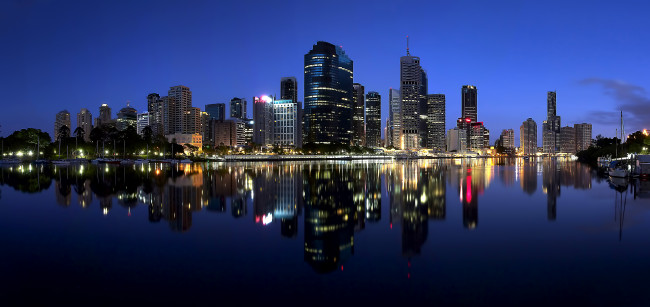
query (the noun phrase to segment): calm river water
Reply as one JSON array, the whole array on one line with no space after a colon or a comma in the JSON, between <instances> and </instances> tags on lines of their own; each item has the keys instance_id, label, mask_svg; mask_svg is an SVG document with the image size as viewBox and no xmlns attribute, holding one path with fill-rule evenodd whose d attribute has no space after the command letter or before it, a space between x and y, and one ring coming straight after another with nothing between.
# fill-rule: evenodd
<instances>
[{"instance_id":1,"label":"calm river water","mask_svg":"<svg viewBox=\"0 0 650 307\"><path fill-rule=\"evenodd\" d=\"M196 304L249 305L253 304L346 306L367 303L377 305L416 303L483 305L650 305L650 184L646 181L612 181L579 163L552 159L461 159L384 162L277 162L131 165L126 167L83 165L61 167L26 165L0 168L0 301L51 305L74 304Z\"/></svg>"}]
</instances>

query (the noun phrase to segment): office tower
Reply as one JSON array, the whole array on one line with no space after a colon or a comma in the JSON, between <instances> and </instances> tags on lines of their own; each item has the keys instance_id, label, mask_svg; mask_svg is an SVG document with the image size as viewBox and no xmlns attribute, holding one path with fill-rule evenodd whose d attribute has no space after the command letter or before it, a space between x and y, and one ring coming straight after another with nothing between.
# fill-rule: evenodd
<instances>
[{"instance_id":1,"label":"office tower","mask_svg":"<svg viewBox=\"0 0 650 307\"><path fill-rule=\"evenodd\" d=\"M152 129L153 135L163 135L164 133L163 121L164 109L163 110L164 103L164 99L160 97L157 93L151 93L147 95L147 111L148 115L149 125ZM140 133L142 131L137 131Z\"/></svg>"},{"instance_id":2,"label":"office tower","mask_svg":"<svg viewBox=\"0 0 650 307\"><path fill-rule=\"evenodd\" d=\"M176 113L177 109L176 105L176 101L174 97L165 96L161 97L160 108L161 112L160 118L162 130L159 134L164 135L172 134L176 133L176 125L174 120L177 118Z\"/></svg>"},{"instance_id":3,"label":"office tower","mask_svg":"<svg viewBox=\"0 0 650 307\"><path fill-rule=\"evenodd\" d=\"M514 137L514 130L512 129L503 129L499 139L503 147L510 150L514 150L515 146Z\"/></svg>"},{"instance_id":4,"label":"office tower","mask_svg":"<svg viewBox=\"0 0 650 307\"><path fill-rule=\"evenodd\" d=\"M137 132L141 137L143 134L143 132L142 132L145 127L150 126L150 120L149 113L141 113L137 115Z\"/></svg>"},{"instance_id":5,"label":"office tower","mask_svg":"<svg viewBox=\"0 0 650 307\"><path fill-rule=\"evenodd\" d=\"M304 128L307 139L303 141L324 144L331 144L335 143L350 144L352 135L353 101L353 62L345 53L342 48L319 40L304 57L304 103Z\"/></svg>"},{"instance_id":6,"label":"office tower","mask_svg":"<svg viewBox=\"0 0 650 307\"><path fill-rule=\"evenodd\" d=\"M86 142L90 141L90 133L93 127L92 118L92 114L86 109L84 108L83 107L77 115L77 126L78 128L82 128L84 132L83 138Z\"/></svg>"},{"instance_id":7,"label":"office tower","mask_svg":"<svg viewBox=\"0 0 650 307\"><path fill-rule=\"evenodd\" d=\"M364 98L365 90L363 85L354 82L353 87L353 107L352 130L352 145L357 146L366 146L365 133L365 127L364 106L365 102Z\"/></svg>"},{"instance_id":8,"label":"office tower","mask_svg":"<svg viewBox=\"0 0 650 307\"><path fill-rule=\"evenodd\" d=\"M545 154L552 155L560 151L560 131L561 123L560 116L557 116L556 111L556 92L550 91L547 94L547 117L543 124L543 130L542 134L543 138L543 149Z\"/></svg>"},{"instance_id":9,"label":"office tower","mask_svg":"<svg viewBox=\"0 0 650 307\"><path fill-rule=\"evenodd\" d=\"M576 152L576 132L574 127L567 126L561 128L560 133L560 153L575 154Z\"/></svg>"},{"instance_id":10,"label":"office tower","mask_svg":"<svg viewBox=\"0 0 650 307\"><path fill-rule=\"evenodd\" d=\"M234 97L230 102L230 117L232 118L245 119L247 114L246 109L247 111L247 102L245 98L240 98Z\"/></svg>"},{"instance_id":11,"label":"office tower","mask_svg":"<svg viewBox=\"0 0 650 307\"><path fill-rule=\"evenodd\" d=\"M576 151L578 152L586 150L591 146L592 138L592 125L588 123L583 123L581 124L574 124L575 133L576 137Z\"/></svg>"},{"instance_id":12,"label":"office tower","mask_svg":"<svg viewBox=\"0 0 650 307\"><path fill-rule=\"evenodd\" d=\"M445 94L431 94L427 96L427 135L428 139L427 143L429 148L433 149L439 152L444 152L446 148L445 135Z\"/></svg>"},{"instance_id":13,"label":"office tower","mask_svg":"<svg viewBox=\"0 0 650 307\"><path fill-rule=\"evenodd\" d=\"M474 122L469 124L468 128L469 132L468 150L477 151L487 148L489 148L489 129L485 128L482 122Z\"/></svg>"},{"instance_id":14,"label":"office tower","mask_svg":"<svg viewBox=\"0 0 650 307\"><path fill-rule=\"evenodd\" d=\"M401 101L399 89L393 89L391 88L389 92L389 118L390 126L388 130L390 135L389 142L389 146L393 146L395 148L402 148L402 145L400 141L401 131L402 126L401 123Z\"/></svg>"},{"instance_id":15,"label":"office tower","mask_svg":"<svg viewBox=\"0 0 650 307\"><path fill-rule=\"evenodd\" d=\"M467 150L467 131L458 127L454 127L453 129L448 130L446 139L447 143L447 152L463 152Z\"/></svg>"},{"instance_id":16,"label":"office tower","mask_svg":"<svg viewBox=\"0 0 650 307\"><path fill-rule=\"evenodd\" d=\"M156 108L156 103L159 103L161 99L160 95L156 93L151 93L147 95L147 112L150 113L155 112Z\"/></svg>"},{"instance_id":17,"label":"office tower","mask_svg":"<svg viewBox=\"0 0 650 307\"><path fill-rule=\"evenodd\" d=\"M417 149L426 146L426 116L427 110L426 106L427 80L426 73L420 65L420 57L411 56L407 46L407 55L400 57L400 86L402 135L401 136L401 149Z\"/></svg>"},{"instance_id":18,"label":"office tower","mask_svg":"<svg viewBox=\"0 0 650 307\"><path fill-rule=\"evenodd\" d=\"M525 155L535 155L537 152L537 123L531 118L529 118L525 121L524 121L520 127L520 142L521 152Z\"/></svg>"},{"instance_id":19,"label":"office tower","mask_svg":"<svg viewBox=\"0 0 650 307\"><path fill-rule=\"evenodd\" d=\"M136 109L130 107L127 102L127 106L123 108L117 113L116 127L120 132L128 128L126 127L132 127L137 130L137 123L138 117Z\"/></svg>"},{"instance_id":20,"label":"office tower","mask_svg":"<svg viewBox=\"0 0 650 307\"><path fill-rule=\"evenodd\" d=\"M66 110L64 110L57 113L55 119L54 128L54 132L55 140L59 140L59 134L61 127L66 126L68 129L68 135L69 137L72 132L71 128L70 113Z\"/></svg>"},{"instance_id":21,"label":"office tower","mask_svg":"<svg viewBox=\"0 0 650 307\"><path fill-rule=\"evenodd\" d=\"M297 102L298 96L298 90L297 85L298 87L297 81L295 77L283 77L281 80L281 91L280 100L292 100L293 102Z\"/></svg>"},{"instance_id":22,"label":"office tower","mask_svg":"<svg viewBox=\"0 0 650 307\"><path fill-rule=\"evenodd\" d=\"M204 145L212 146L214 145L214 141L212 133L212 129L210 127L210 121L212 120L216 121L216 119L214 119L206 112L200 112L200 121L201 125L200 129L200 133L202 137L202 141Z\"/></svg>"},{"instance_id":23,"label":"office tower","mask_svg":"<svg viewBox=\"0 0 650 307\"><path fill-rule=\"evenodd\" d=\"M102 104L99 109L99 116L95 118L95 127L100 127L103 125L109 124L113 123L111 112L111 108L106 104Z\"/></svg>"},{"instance_id":24,"label":"office tower","mask_svg":"<svg viewBox=\"0 0 650 307\"><path fill-rule=\"evenodd\" d=\"M471 122L477 122L477 88L472 85L463 85L461 95L461 110L462 118L470 118Z\"/></svg>"},{"instance_id":25,"label":"office tower","mask_svg":"<svg viewBox=\"0 0 650 307\"><path fill-rule=\"evenodd\" d=\"M202 120L201 116L203 112L202 112L200 108L196 107L190 107L186 112L186 127L183 133L186 134L191 134L202 133Z\"/></svg>"},{"instance_id":26,"label":"office tower","mask_svg":"<svg viewBox=\"0 0 650 307\"><path fill-rule=\"evenodd\" d=\"M381 147L381 97L378 92L370 91L366 96L366 146L371 147Z\"/></svg>"},{"instance_id":27,"label":"office tower","mask_svg":"<svg viewBox=\"0 0 650 307\"><path fill-rule=\"evenodd\" d=\"M392 140L390 122L390 118L387 118L385 122L384 131L383 147L387 148L390 146L392 146Z\"/></svg>"},{"instance_id":28,"label":"office tower","mask_svg":"<svg viewBox=\"0 0 650 307\"><path fill-rule=\"evenodd\" d=\"M263 146L273 146L273 103L273 98L266 96L254 97L253 100L254 103L253 108L254 132L253 133L253 143Z\"/></svg>"},{"instance_id":29,"label":"office tower","mask_svg":"<svg viewBox=\"0 0 650 307\"><path fill-rule=\"evenodd\" d=\"M210 118L211 118L222 121L225 120L225 104L223 103L216 103L214 104L209 104L205 105L205 112L207 112Z\"/></svg>"},{"instance_id":30,"label":"office tower","mask_svg":"<svg viewBox=\"0 0 650 307\"><path fill-rule=\"evenodd\" d=\"M301 107L301 103L290 99L286 100L276 100L272 101L272 144L283 147L302 147L302 141L301 122L299 116Z\"/></svg>"}]
</instances>

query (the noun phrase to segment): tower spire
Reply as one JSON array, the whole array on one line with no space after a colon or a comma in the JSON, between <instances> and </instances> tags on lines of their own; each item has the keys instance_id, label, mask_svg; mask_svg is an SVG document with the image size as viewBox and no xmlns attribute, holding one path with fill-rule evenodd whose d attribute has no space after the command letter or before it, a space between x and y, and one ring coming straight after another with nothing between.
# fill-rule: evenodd
<instances>
[{"instance_id":1,"label":"tower spire","mask_svg":"<svg viewBox=\"0 0 650 307\"><path fill-rule=\"evenodd\" d=\"M406 36L407 42L407 46L406 50L407 52L407 56L410 56L409 47L409 37L408 35Z\"/></svg>"}]
</instances>

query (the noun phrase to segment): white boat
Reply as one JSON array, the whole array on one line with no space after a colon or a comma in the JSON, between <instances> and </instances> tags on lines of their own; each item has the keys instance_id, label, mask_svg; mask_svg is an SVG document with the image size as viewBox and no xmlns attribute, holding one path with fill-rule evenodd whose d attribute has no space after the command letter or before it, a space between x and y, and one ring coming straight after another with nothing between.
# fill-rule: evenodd
<instances>
[{"instance_id":1,"label":"white boat","mask_svg":"<svg viewBox=\"0 0 650 307\"><path fill-rule=\"evenodd\" d=\"M57 165L70 165L70 161L64 160L54 160L53 159L52 164Z\"/></svg>"},{"instance_id":2,"label":"white boat","mask_svg":"<svg viewBox=\"0 0 650 307\"><path fill-rule=\"evenodd\" d=\"M17 159L2 159L1 161L0 159L0 164L8 165L9 164L17 164L21 163L21 160Z\"/></svg>"},{"instance_id":3,"label":"white boat","mask_svg":"<svg viewBox=\"0 0 650 307\"><path fill-rule=\"evenodd\" d=\"M138 159L133 162L136 164L148 164L150 161L147 159Z\"/></svg>"},{"instance_id":4,"label":"white boat","mask_svg":"<svg viewBox=\"0 0 650 307\"><path fill-rule=\"evenodd\" d=\"M629 177L629 171L625 165L619 161L613 161L609 163L608 171L608 175L612 177L625 178Z\"/></svg>"}]
</instances>

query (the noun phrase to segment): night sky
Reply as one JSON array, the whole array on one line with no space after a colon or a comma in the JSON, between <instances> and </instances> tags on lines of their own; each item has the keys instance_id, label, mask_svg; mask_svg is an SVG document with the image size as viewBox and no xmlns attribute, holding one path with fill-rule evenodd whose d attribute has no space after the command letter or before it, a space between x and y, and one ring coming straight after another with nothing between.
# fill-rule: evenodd
<instances>
[{"instance_id":1,"label":"night sky","mask_svg":"<svg viewBox=\"0 0 650 307\"><path fill-rule=\"evenodd\" d=\"M100 104L107 103L113 108L113 117L128 101L139 111L145 111L147 93L155 92L165 96L170 86L182 84L191 88L194 105L203 109L206 103L227 103L233 97L247 97L252 115L252 97L265 94L280 95L280 77L295 76L299 83L299 99L303 101L303 57L319 39L341 46L354 62L354 79L365 86L366 91L378 91L382 96L382 129L388 114L388 90L399 87L399 57L406 54L406 35L410 37L411 55L419 56L429 79L429 93L446 93L447 129L453 127L460 114L460 95L462 84L472 84L478 87L478 118L491 132L491 144L504 128L513 128L519 144L519 125L530 116L538 123L538 141L541 145L541 125L546 116L546 91L556 90L558 114L562 117L562 125L586 122L593 123L593 135L613 136L619 124L619 109L623 110L627 133L650 127L649 59L650 43L650 1L272 1L134 1L9 1L0 3L2 111L0 115L3 137L21 128L34 127L52 133L55 114L64 108L71 112L73 130L76 125L76 113L85 106L97 117Z\"/></svg>"}]
</instances>

